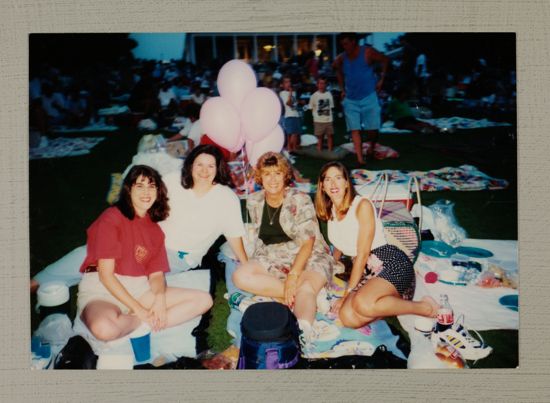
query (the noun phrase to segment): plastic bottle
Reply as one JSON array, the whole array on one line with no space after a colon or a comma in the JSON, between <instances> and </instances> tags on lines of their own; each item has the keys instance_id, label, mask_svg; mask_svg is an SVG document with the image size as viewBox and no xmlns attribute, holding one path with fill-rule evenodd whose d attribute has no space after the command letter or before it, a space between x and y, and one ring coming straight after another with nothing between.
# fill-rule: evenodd
<instances>
[{"instance_id":1,"label":"plastic bottle","mask_svg":"<svg viewBox=\"0 0 550 403\"><path fill-rule=\"evenodd\" d=\"M444 331L452 326L454 322L454 316L452 308L448 300L448 296L445 294L441 294L439 303L440 307L437 314L436 332L440 332Z\"/></svg>"}]
</instances>

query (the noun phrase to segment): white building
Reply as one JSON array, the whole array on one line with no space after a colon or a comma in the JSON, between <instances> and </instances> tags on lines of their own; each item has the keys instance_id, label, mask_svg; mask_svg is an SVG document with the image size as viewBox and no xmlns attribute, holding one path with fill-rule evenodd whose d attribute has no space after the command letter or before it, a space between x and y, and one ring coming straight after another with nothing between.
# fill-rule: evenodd
<instances>
[{"instance_id":1,"label":"white building","mask_svg":"<svg viewBox=\"0 0 550 403\"><path fill-rule=\"evenodd\" d=\"M222 63L232 59L240 59L252 62L265 62L270 61L283 62L296 55L300 56L312 51L328 60L333 60L340 50L338 43L338 33L191 33L186 35L186 41L184 55L185 60L192 63L202 65L217 59ZM368 43L372 45L372 33L363 33L358 36Z\"/></svg>"}]
</instances>

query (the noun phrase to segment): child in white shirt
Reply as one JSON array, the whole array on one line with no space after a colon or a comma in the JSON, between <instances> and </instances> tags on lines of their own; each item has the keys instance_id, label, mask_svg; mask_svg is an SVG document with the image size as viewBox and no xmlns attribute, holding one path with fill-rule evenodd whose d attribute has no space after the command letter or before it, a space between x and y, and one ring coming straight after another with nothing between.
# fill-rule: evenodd
<instances>
[{"instance_id":1,"label":"child in white shirt","mask_svg":"<svg viewBox=\"0 0 550 403\"><path fill-rule=\"evenodd\" d=\"M334 101L330 91L326 91L327 81L326 77L322 76L318 78L317 85L318 90L311 97L309 101L309 107L312 111L314 128L314 134L318 137L317 149L321 152L325 134L327 139L327 149L332 152L333 146L333 136L334 132L333 125L333 119L332 108L334 108Z\"/></svg>"}]
</instances>

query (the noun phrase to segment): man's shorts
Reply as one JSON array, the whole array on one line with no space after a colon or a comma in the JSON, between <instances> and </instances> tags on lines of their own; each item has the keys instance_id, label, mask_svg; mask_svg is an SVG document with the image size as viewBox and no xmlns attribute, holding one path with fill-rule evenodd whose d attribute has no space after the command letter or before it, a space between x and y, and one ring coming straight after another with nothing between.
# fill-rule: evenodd
<instances>
[{"instance_id":1,"label":"man's shorts","mask_svg":"<svg viewBox=\"0 0 550 403\"><path fill-rule=\"evenodd\" d=\"M346 123L348 131L357 130L379 130L381 123L381 110L376 92L375 92L360 100L351 100L346 97L342 102L344 110Z\"/></svg>"},{"instance_id":2,"label":"man's shorts","mask_svg":"<svg viewBox=\"0 0 550 403\"><path fill-rule=\"evenodd\" d=\"M320 137L326 136L328 137L334 135L333 124L332 122L314 122L314 132L315 136Z\"/></svg>"},{"instance_id":3,"label":"man's shorts","mask_svg":"<svg viewBox=\"0 0 550 403\"><path fill-rule=\"evenodd\" d=\"M301 119L298 117L286 117L284 120L284 126L283 128L286 135L297 134L301 134Z\"/></svg>"}]
</instances>

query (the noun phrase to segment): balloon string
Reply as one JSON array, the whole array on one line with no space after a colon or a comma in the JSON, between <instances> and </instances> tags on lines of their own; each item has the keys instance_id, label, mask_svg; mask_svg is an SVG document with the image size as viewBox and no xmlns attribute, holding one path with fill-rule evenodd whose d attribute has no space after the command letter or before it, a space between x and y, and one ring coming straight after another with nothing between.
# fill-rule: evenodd
<instances>
[{"instance_id":1,"label":"balloon string","mask_svg":"<svg viewBox=\"0 0 550 403\"><path fill-rule=\"evenodd\" d=\"M240 154L243 176L243 183L245 187L245 202L246 204L248 199L249 193L249 186L248 179L247 164L245 163L245 159L246 153L244 145L241 149ZM245 222L248 223L248 215L246 211L245 212Z\"/></svg>"}]
</instances>

